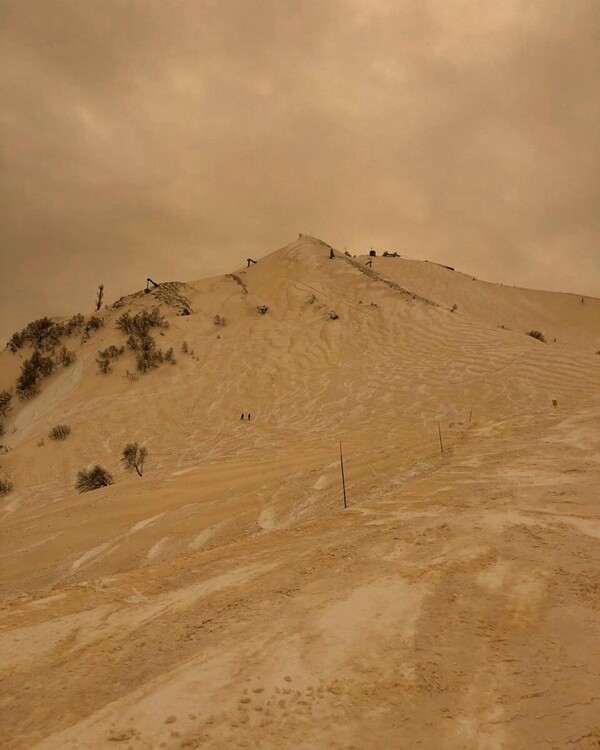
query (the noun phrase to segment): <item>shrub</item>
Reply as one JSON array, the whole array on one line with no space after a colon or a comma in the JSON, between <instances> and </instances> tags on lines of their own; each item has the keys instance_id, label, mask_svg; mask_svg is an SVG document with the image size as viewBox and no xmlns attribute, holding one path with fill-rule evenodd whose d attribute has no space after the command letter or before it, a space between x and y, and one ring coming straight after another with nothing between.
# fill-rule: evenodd
<instances>
[{"instance_id":1,"label":"shrub","mask_svg":"<svg viewBox=\"0 0 600 750\"><path fill-rule=\"evenodd\" d=\"M5 434L5 429L3 424L1 422L0 425L0 438L2 438Z\"/></svg>"},{"instance_id":2,"label":"shrub","mask_svg":"<svg viewBox=\"0 0 600 750\"><path fill-rule=\"evenodd\" d=\"M217 314L216 316L215 314L213 321L215 325L220 326L225 326L226 322L225 318Z\"/></svg>"},{"instance_id":3,"label":"shrub","mask_svg":"<svg viewBox=\"0 0 600 750\"><path fill-rule=\"evenodd\" d=\"M181 349L182 353L187 354L189 353L189 347L186 341L184 340L181 345Z\"/></svg>"},{"instance_id":4,"label":"shrub","mask_svg":"<svg viewBox=\"0 0 600 750\"><path fill-rule=\"evenodd\" d=\"M67 425L56 425L50 430L49 434L49 438L56 441L61 441L66 439L70 435L71 431L71 427Z\"/></svg>"},{"instance_id":5,"label":"shrub","mask_svg":"<svg viewBox=\"0 0 600 750\"><path fill-rule=\"evenodd\" d=\"M545 335L541 332L536 330L531 330L527 332L527 336L528 335L542 342L546 343Z\"/></svg>"},{"instance_id":6,"label":"shrub","mask_svg":"<svg viewBox=\"0 0 600 750\"><path fill-rule=\"evenodd\" d=\"M257 306L257 311L260 313L258 314L264 315L269 311L269 307L265 305L259 305L261 306Z\"/></svg>"},{"instance_id":7,"label":"shrub","mask_svg":"<svg viewBox=\"0 0 600 750\"><path fill-rule=\"evenodd\" d=\"M124 333L128 334L132 334L134 332L133 325L133 320L129 312L125 312L116 320L116 327Z\"/></svg>"},{"instance_id":8,"label":"shrub","mask_svg":"<svg viewBox=\"0 0 600 750\"><path fill-rule=\"evenodd\" d=\"M85 331L95 331L100 329L104 324L104 320L100 317L95 315L91 315L85 326Z\"/></svg>"},{"instance_id":9,"label":"shrub","mask_svg":"<svg viewBox=\"0 0 600 750\"><path fill-rule=\"evenodd\" d=\"M31 322L20 331L14 334L8 342L9 349L14 353L27 343L31 344L34 348L52 349L56 343L60 334L62 327L46 317Z\"/></svg>"},{"instance_id":10,"label":"shrub","mask_svg":"<svg viewBox=\"0 0 600 750\"><path fill-rule=\"evenodd\" d=\"M148 452L145 446L139 446L137 442L127 444L122 453L121 461L123 465L128 471L132 472L135 470L141 478L143 474L144 464L148 454Z\"/></svg>"},{"instance_id":11,"label":"shrub","mask_svg":"<svg viewBox=\"0 0 600 750\"><path fill-rule=\"evenodd\" d=\"M66 335L69 336L76 332L79 333L83 328L85 323L85 319L82 314L78 313L71 317L64 325Z\"/></svg>"},{"instance_id":12,"label":"shrub","mask_svg":"<svg viewBox=\"0 0 600 750\"><path fill-rule=\"evenodd\" d=\"M75 487L79 493L83 493L91 491L114 484L114 480L110 473L104 468L99 465L95 465L94 467L88 470L80 470L78 473Z\"/></svg>"},{"instance_id":13,"label":"shrub","mask_svg":"<svg viewBox=\"0 0 600 750\"><path fill-rule=\"evenodd\" d=\"M176 360L173 347L170 347L164 354L164 360L171 363L172 365L176 365Z\"/></svg>"},{"instance_id":14,"label":"shrub","mask_svg":"<svg viewBox=\"0 0 600 750\"><path fill-rule=\"evenodd\" d=\"M45 351L53 351L63 336L70 336L74 333L81 331L85 320L83 315L77 314L64 323L55 322L46 317L32 321L19 332L15 333L9 340L7 346L14 353L28 343L33 347Z\"/></svg>"},{"instance_id":15,"label":"shrub","mask_svg":"<svg viewBox=\"0 0 600 750\"><path fill-rule=\"evenodd\" d=\"M23 362L20 375L17 380L16 391L21 401L31 398L39 393L39 381L51 374L54 367L54 362L50 357L44 356L36 348L31 357Z\"/></svg>"},{"instance_id":16,"label":"shrub","mask_svg":"<svg viewBox=\"0 0 600 750\"><path fill-rule=\"evenodd\" d=\"M12 390L5 389L5 390L0 391L0 416L6 417L13 407L10 404L13 395Z\"/></svg>"},{"instance_id":17,"label":"shrub","mask_svg":"<svg viewBox=\"0 0 600 750\"><path fill-rule=\"evenodd\" d=\"M160 312L159 307L153 307L150 311L144 310L132 317L129 312L125 312L116 320L116 327L124 333L140 337L148 333L149 330L154 327L165 328L169 328L169 323Z\"/></svg>"},{"instance_id":18,"label":"shrub","mask_svg":"<svg viewBox=\"0 0 600 750\"><path fill-rule=\"evenodd\" d=\"M75 361L76 357L75 353L69 350L63 345L59 351L57 357L57 362L64 367L68 367Z\"/></svg>"},{"instance_id":19,"label":"shrub","mask_svg":"<svg viewBox=\"0 0 600 750\"><path fill-rule=\"evenodd\" d=\"M110 370L110 365L111 361L116 360L125 352L125 346L118 347L111 345L103 350L98 351L98 355L96 361L100 372L107 374Z\"/></svg>"},{"instance_id":20,"label":"shrub","mask_svg":"<svg viewBox=\"0 0 600 750\"><path fill-rule=\"evenodd\" d=\"M339 319L339 315L334 311L329 312L329 316L331 320L335 320Z\"/></svg>"},{"instance_id":21,"label":"shrub","mask_svg":"<svg viewBox=\"0 0 600 750\"><path fill-rule=\"evenodd\" d=\"M133 351L137 351L140 347L140 343L138 338L134 335L129 335L129 336L126 342L127 347Z\"/></svg>"},{"instance_id":22,"label":"shrub","mask_svg":"<svg viewBox=\"0 0 600 750\"><path fill-rule=\"evenodd\" d=\"M163 354L161 350L156 348L156 342L150 335L146 334L139 339L139 353L137 354L136 363L138 371L142 372L146 372L159 366L163 360Z\"/></svg>"},{"instance_id":23,"label":"shrub","mask_svg":"<svg viewBox=\"0 0 600 750\"><path fill-rule=\"evenodd\" d=\"M9 494L13 489L13 483L6 477L2 477L4 478L0 478L0 496L4 496Z\"/></svg>"},{"instance_id":24,"label":"shrub","mask_svg":"<svg viewBox=\"0 0 600 750\"><path fill-rule=\"evenodd\" d=\"M8 341L7 344L8 349L13 353L15 353L21 348L24 343L24 339L21 332L15 332Z\"/></svg>"}]
</instances>

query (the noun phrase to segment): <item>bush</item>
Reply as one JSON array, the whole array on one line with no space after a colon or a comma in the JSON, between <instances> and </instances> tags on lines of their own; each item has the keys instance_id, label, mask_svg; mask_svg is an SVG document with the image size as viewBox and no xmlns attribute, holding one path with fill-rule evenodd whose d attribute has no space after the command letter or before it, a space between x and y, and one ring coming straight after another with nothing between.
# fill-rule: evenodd
<instances>
[{"instance_id":1,"label":"bush","mask_svg":"<svg viewBox=\"0 0 600 750\"><path fill-rule=\"evenodd\" d=\"M156 342L150 335L146 334L139 339L139 353L137 354L136 363L138 371L145 372L158 367L163 362L163 354L161 350L156 348Z\"/></svg>"},{"instance_id":2,"label":"bush","mask_svg":"<svg viewBox=\"0 0 600 750\"><path fill-rule=\"evenodd\" d=\"M5 434L5 428L3 424L1 422L0 425L0 438L2 438Z\"/></svg>"},{"instance_id":3,"label":"bush","mask_svg":"<svg viewBox=\"0 0 600 750\"><path fill-rule=\"evenodd\" d=\"M104 320L100 317L92 314L85 325L81 342L82 344L87 342L90 338L92 332L99 330L104 324Z\"/></svg>"},{"instance_id":4,"label":"bush","mask_svg":"<svg viewBox=\"0 0 600 750\"><path fill-rule=\"evenodd\" d=\"M189 353L189 347L186 341L184 340L181 345L181 351L182 353L187 354Z\"/></svg>"},{"instance_id":5,"label":"bush","mask_svg":"<svg viewBox=\"0 0 600 750\"><path fill-rule=\"evenodd\" d=\"M103 350L98 351L98 355L96 361L100 372L107 374L110 370L110 365L111 361L116 360L125 352L125 346L118 347L111 345Z\"/></svg>"},{"instance_id":6,"label":"bush","mask_svg":"<svg viewBox=\"0 0 600 750\"><path fill-rule=\"evenodd\" d=\"M13 489L13 483L6 477L0 479L0 496L4 496L9 494Z\"/></svg>"},{"instance_id":7,"label":"bush","mask_svg":"<svg viewBox=\"0 0 600 750\"><path fill-rule=\"evenodd\" d=\"M5 389L5 390L0 391L0 416L6 417L13 407L10 404L13 395L12 390Z\"/></svg>"},{"instance_id":8,"label":"bush","mask_svg":"<svg viewBox=\"0 0 600 750\"><path fill-rule=\"evenodd\" d=\"M125 312L116 320L116 327L124 333L139 337L144 336L152 327L169 328L169 323L160 312L159 307L153 307L150 311L144 310L132 317L129 312Z\"/></svg>"},{"instance_id":9,"label":"bush","mask_svg":"<svg viewBox=\"0 0 600 750\"><path fill-rule=\"evenodd\" d=\"M257 311L260 313L258 314L264 315L269 311L269 307L265 305L259 305L261 306L257 306Z\"/></svg>"},{"instance_id":10,"label":"bush","mask_svg":"<svg viewBox=\"0 0 600 750\"><path fill-rule=\"evenodd\" d=\"M36 348L31 357L23 362L20 375L17 380L16 391L21 401L31 398L39 393L39 382L45 377L49 376L53 370L54 366L54 362L50 357L44 356Z\"/></svg>"},{"instance_id":11,"label":"bush","mask_svg":"<svg viewBox=\"0 0 600 750\"><path fill-rule=\"evenodd\" d=\"M49 438L56 441L61 441L66 439L70 435L71 431L71 427L67 425L56 425L50 430L49 434Z\"/></svg>"},{"instance_id":12,"label":"bush","mask_svg":"<svg viewBox=\"0 0 600 750\"><path fill-rule=\"evenodd\" d=\"M171 363L172 365L176 365L176 360L173 347L170 347L164 354L164 360Z\"/></svg>"},{"instance_id":13,"label":"bush","mask_svg":"<svg viewBox=\"0 0 600 750\"><path fill-rule=\"evenodd\" d=\"M69 336L76 332L79 333L83 328L85 323L85 319L82 314L78 313L68 320L64 325L66 335Z\"/></svg>"},{"instance_id":14,"label":"bush","mask_svg":"<svg viewBox=\"0 0 600 750\"><path fill-rule=\"evenodd\" d=\"M527 336L528 335L542 342L546 343L545 335L541 332L536 330L531 330L527 332Z\"/></svg>"},{"instance_id":15,"label":"bush","mask_svg":"<svg viewBox=\"0 0 600 750\"><path fill-rule=\"evenodd\" d=\"M75 487L79 493L83 493L91 491L114 484L114 480L110 473L104 468L99 465L95 465L94 467L88 470L80 470L78 473Z\"/></svg>"},{"instance_id":16,"label":"bush","mask_svg":"<svg viewBox=\"0 0 600 750\"><path fill-rule=\"evenodd\" d=\"M121 461L123 465L128 471L132 472L135 470L141 478L143 474L144 464L148 454L148 452L145 446L139 446L137 442L127 444L122 453Z\"/></svg>"},{"instance_id":17,"label":"bush","mask_svg":"<svg viewBox=\"0 0 600 750\"><path fill-rule=\"evenodd\" d=\"M216 316L215 314L213 321L215 325L220 326L225 326L226 322L225 318L217 314Z\"/></svg>"},{"instance_id":18,"label":"bush","mask_svg":"<svg viewBox=\"0 0 600 750\"><path fill-rule=\"evenodd\" d=\"M74 352L69 350L63 345L59 351L57 357L57 362L64 367L68 367L75 361L76 357Z\"/></svg>"}]
</instances>

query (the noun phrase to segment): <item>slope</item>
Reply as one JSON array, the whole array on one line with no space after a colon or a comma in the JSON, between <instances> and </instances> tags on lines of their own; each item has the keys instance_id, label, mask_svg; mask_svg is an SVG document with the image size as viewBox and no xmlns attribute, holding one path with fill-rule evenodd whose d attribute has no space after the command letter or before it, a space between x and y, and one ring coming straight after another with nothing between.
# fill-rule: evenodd
<instances>
[{"instance_id":1,"label":"slope","mask_svg":"<svg viewBox=\"0 0 600 750\"><path fill-rule=\"evenodd\" d=\"M497 328L493 290L444 269L434 283L429 264L376 258L369 275L341 254L329 261L329 245L302 235L298 240L230 276L177 285L168 294L133 295L102 314L105 324L78 350L75 364L44 382L41 395L16 407L6 423L11 451L0 458L16 489L2 503L4 594L2 649L6 677L4 744L13 747L108 747L121 740L132 747L284 747L398 747L398 738L410 746L528 746L540 727L529 716L547 714L543 730L557 745L584 735L593 715L598 676L580 665L598 649L597 537L599 358L593 354L595 300L585 300L586 318L568 320L554 344L545 345L523 334L529 325L551 333L572 299L549 293L536 302L536 319L525 325L537 293L525 291L514 302L513 332ZM115 321L157 303L171 325L155 334L163 348L174 347L177 361L136 378L133 352L125 353L105 376L96 371L96 350L126 343ZM81 496L72 489L76 471L92 461L106 465L115 476L115 485ZM120 450L132 439L146 443L150 453L144 478L132 477L119 466ZM344 443L350 509L340 508L338 440ZM73 434L61 444L47 440L48 429L58 422L71 424ZM2 353L2 377L30 352ZM556 694L543 669L552 658L557 680L570 687ZM438 422L445 442L440 453Z\"/></svg>"}]
</instances>

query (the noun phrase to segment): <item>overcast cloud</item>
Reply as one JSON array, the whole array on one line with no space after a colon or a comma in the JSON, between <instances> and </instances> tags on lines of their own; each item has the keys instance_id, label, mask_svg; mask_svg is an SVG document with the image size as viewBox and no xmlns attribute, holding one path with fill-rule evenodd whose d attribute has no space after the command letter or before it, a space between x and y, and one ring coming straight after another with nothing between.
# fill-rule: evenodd
<instances>
[{"instance_id":1,"label":"overcast cloud","mask_svg":"<svg viewBox=\"0 0 600 750\"><path fill-rule=\"evenodd\" d=\"M448 263L487 280L600 296L600 236L598 134L600 130L599 55L600 2L581 0L294 0L3 0L1 7L1 186L0 333L4 338L36 316L90 310L98 283L105 283L108 301L142 287L148 275L161 280L185 280L225 272L289 242L301 231L358 253L372 246Z\"/></svg>"}]
</instances>

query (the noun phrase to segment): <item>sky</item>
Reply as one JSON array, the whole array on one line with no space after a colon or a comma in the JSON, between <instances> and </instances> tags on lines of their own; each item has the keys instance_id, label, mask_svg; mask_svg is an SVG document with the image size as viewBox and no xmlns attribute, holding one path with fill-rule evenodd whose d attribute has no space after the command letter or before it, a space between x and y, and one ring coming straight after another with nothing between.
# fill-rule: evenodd
<instances>
[{"instance_id":1,"label":"sky","mask_svg":"<svg viewBox=\"0 0 600 750\"><path fill-rule=\"evenodd\" d=\"M0 337L4 339L34 317L92 311L98 283L104 283L107 302L144 287L147 275L157 280L188 280L228 272L297 238L300 231L357 254L374 247L414 258L437 260L489 281L600 296L600 178L598 138L600 131L600 2L591 0L0 0Z\"/></svg>"}]
</instances>

